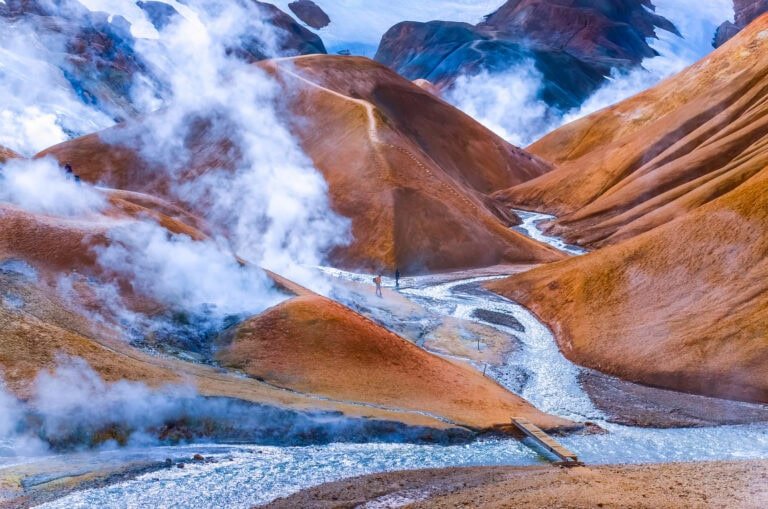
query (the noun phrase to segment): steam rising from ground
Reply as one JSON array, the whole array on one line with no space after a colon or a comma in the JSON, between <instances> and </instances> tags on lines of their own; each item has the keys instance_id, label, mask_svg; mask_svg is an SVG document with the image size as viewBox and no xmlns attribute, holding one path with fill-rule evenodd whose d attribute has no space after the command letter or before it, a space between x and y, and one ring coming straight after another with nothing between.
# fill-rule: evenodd
<instances>
[{"instance_id":1,"label":"steam rising from ground","mask_svg":"<svg viewBox=\"0 0 768 509\"><path fill-rule=\"evenodd\" d=\"M109 383L104 380L82 359L61 357L51 371L42 371L35 380L31 398L25 402L18 400L4 385L0 376L0 456L29 456L44 453L52 448L56 450L79 449L91 447L139 446L160 443L175 443L210 439L278 445L325 443L336 441L368 441L372 438L387 442L415 440L447 441L466 441L470 435L456 431L444 433L373 419L349 419L336 412L310 411L300 412L226 398L209 398L201 396L194 387L183 382L150 387L142 383L125 380Z\"/></svg>"},{"instance_id":2,"label":"steam rising from ground","mask_svg":"<svg viewBox=\"0 0 768 509\"><path fill-rule=\"evenodd\" d=\"M466 113L479 121L500 136L516 146L526 146L538 136L555 128L560 124L560 115L537 96L544 77L536 69L532 61L527 61L502 74L491 74L485 71L473 76L461 76L448 96L448 100L462 109Z\"/></svg>"},{"instance_id":3,"label":"steam rising from ground","mask_svg":"<svg viewBox=\"0 0 768 509\"><path fill-rule=\"evenodd\" d=\"M12 203L30 212L70 217L99 211L106 205L104 196L90 186L76 182L72 176L67 176L54 160L47 158L36 160L10 160L0 168L0 201Z\"/></svg>"},{"instance_id":4,"label":"steam rising from ground","mask_svg":"<svg viewBox=\"0 0 768 509\"><path fill-rule=\"evenodd\" d=\"M216 1L188 4L196 9L198 17L180 17L162 32L159 41L139 41L138 50L168 85L168 89L147 91L136 100L146 109L153 108L159 97L165 107L145 125L143 157L168 169L175 184L173 191L179 200L193 206L202 203L210 204L206 218L225 233L235 252L254 263L310 285L319 283L305 267L319 265L329 248L346 241L348 223L330 210L326 183L303 152L281 118L289 114L280 104L281 90L267 74L237 57L230 49L244 38L258 35L266 53L274 53L275 38L270 27L260 22L258 12L247 3ZM199 176L180 178L184 169L195 162L196 152L183 141L195 135L199 118L207 122L205 137L211 143L224 139L235 145L221 156L221 168L214 167Z\"/></svg>"},{"instance_id":5,"label":"steam rising from ground","mask_svg":"<svg viewBox=\"0 0 768 509\"><path fill-rule=\"evenodd\" d=\"M107 247L99 248L99 262L105 267L116 271L118 275L126 276L134 290L176 310L200 310L206 308L213 310L219 315L237 315L257 312L277 303L284 298L276 291L264 272L255 267L241 266L232 254L223 250L212 242L195 241L186 235L170 235L167 230L154 223L127 223L114 228L109 233L110 243Z\"/></svg>"},{"instance_id":6,"label":"steam rising from ground","mask_svg":"<svg viewBox=\"0 0 768 509\"><path fill-rule=\"evenodd\" d=\"M25 156L30 156L48 147L66 140L72 136L89 133L113 124L113 120L95 109L84 104L77 96L59 68L54 64L62 53L57 51L57 42L52 38L41 39L37 33L36 28L22 21L12 25L0 17L0 144L16 151Z\"/></svg>"},{"instance_id":7,"label":"steam rising from ground","mask_svg":"<svg viewBox=\"0 0 768 509\"><path fill-rule=\"evenodd\" d=\"M651 87L695 62L713 50L712 42L716 28L725 20L734 18L731 0L714 0L707 2L692 0L653 0L656 12L673 22L683 36L682 38L660 29L656 30L658 38L648 42L661 56L644 60L642 67L627 73L613 72L606 84L590 96L581 107L571 111L563 112L550 108L538 98L543 78L530 61L505 72L489 75L488 73L460 79L448 96L449 101L515 145L526 146L559 126L621 101Z\"/></svg>"},{"instance_id":8,"label":"steam rising from ground","mask_svg":"<svg viewBox=\"0 0 768 509\"><path fill-rule=\"evenodd\" d=\"M140 131L140 154L155 168L166 172L172 198L203 216L213 228L212 240L194 241L185 235L173 235L151 220L121 221L109 232L110 245L97 250L99 267L129 283L134 292L167 307L170 313L191 313L207 323L200 325L210 332L232 315L255 314L285 298L258 267L266 267L322 292L327 284L308 267L320 265L329 249L348 240L348 221L331 212L325 182L286 127L285 117L290 114L280 100L284 93L267 73L243 60L239 47L255 44L262 54L275 55L279 40L252 1L211 0L174 4L182 14L153 38L136 40L135 51L157 79L154 83L138 78L133 89L134 108L146 114L143 122L134 124ZM0 200L11 202L29 211L67 217L81 216L105 208L106 201L101 192L67 179L61 169L50 160L36 161L12 161L5 165ZM144 318L128 310L115 286L105 283L97 292L129 330L149 326ZM40 88L55 86L49 74L39 74ZM64 277L62 289L66 291L71 281ZM251 263L239 264L234 253ZM23 101L34 101L35 97L19 97Z\"/></svg>"}]
</instances>

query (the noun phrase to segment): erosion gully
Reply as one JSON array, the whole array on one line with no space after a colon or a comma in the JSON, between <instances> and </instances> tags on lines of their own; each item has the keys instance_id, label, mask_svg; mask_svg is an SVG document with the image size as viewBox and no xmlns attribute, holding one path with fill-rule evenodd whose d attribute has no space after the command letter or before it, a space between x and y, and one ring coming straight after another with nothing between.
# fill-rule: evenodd
<instances>
[{"instance_id":1,"label":"erosion gully","mask_svg":"<svg viewBox=\"0 0 768 509\"><path fill-rule=\"evenodd\" d=\"M213 461L186 463L185 468L165 468L102 487L78 491L40 506L49 508L98 507L251 507L314 485L347 477L392 470L485 465L533 465L546 462L545 458L521 442L509 439L483 439L468 444L446 446L399 443L336 444L298 447L200 444L72 455L66 461L100 463L159 458L188 458L195 454L202 454ZM497 329L518 340L519 346L503 363L488 370L487 374L543 411L578 421L592 421L607 432L596 434L577 434L558 439L587 463L637 463L768 458L768 427L764 424L721 425L657 428L622 425L593 402L595 396L584 389L584 375L607 381L604 385L614 388L626 383L599 376L573 364L561 354L550 330L524 307L485 290L481 283L502 276L492 275L454 280L444 275L407 278L403 282L402 295L440 314L483 324ZM584 250L543 234L536 224L552 217L530 212L517 211L523 220L518 231L573 255L582 255ZM371 276L325 268L324 273L343 280L370 283ZM513 317L518 325L515 329L503 324L486 321L479 317L496 316L500 313ZM764 412L764 406L729 403L747 411ZM15 463L47 460L39 459L14 459ZM385 278L385 286L394 286L394 281ZM716 400L700 398L711 406ZM690 405L701 406L695 398Z\"/></svg>"}]
</instances>

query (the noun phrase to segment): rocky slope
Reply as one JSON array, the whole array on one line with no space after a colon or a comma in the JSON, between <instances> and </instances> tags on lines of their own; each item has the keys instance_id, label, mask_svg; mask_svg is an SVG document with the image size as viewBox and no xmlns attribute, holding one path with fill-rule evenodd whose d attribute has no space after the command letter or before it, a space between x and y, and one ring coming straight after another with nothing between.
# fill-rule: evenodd
<instances>
[{"instance_id":1,"label":"rocky slope","mask_svg":"<svg viewBox=\"0 0 768 509\"><path fill-rule=\"evenodd\" d=\"M298 18L309 26L315 29L320 29L330 24L331 20L324 10L312 1L310 0L298 0L289 4L289 8Z\"/></svg>"},{"instance_id":2,"label":"rocky slope","mask_svg":"<svg viewBox=\"0 0 768 509\"><path fill-rule=\"evenodd\" d=\"M650 12L651 1L615 0L607 2L592 2L560 0L510 0L478 25L438 21L424 23L404 22L394 26L383 37L375 58L410 79L426 79L443 88L449 86L460 75L475 74L483 70L494 72L503 71L530 60L544 77L543 100L564 110L576 107L600 85L612 69L626 70L638 65L644 58L655 56L655 51L645 42L658 28L675 32L675 27L667 20Z\"/></svg>"},{"instance_id":3,"label":"rocky slope","mask_svg":"<svg viewBox=\"0 0 768 509\"><path fill-rule=\"evenodd\" d=\"M552 212L559 217L551 229L572 242L595 247L618 242L670 221L734 189L761 169L764 159L762 141L766 135L764 93L768 63L761 49L765 47L763 32L768 24L762 17L733 41L678 75L643 93L557 130L529 147L530 151L556 164L556 171L496 194L498 198L520 207Z\"/></svg>"},{"instance_id":4,"label":"rocky slope","mask_svg":"<svg viewBox=\"0 0 768 509\"><path fill-rule=\"evenodd\" d=\"M763 16L711 56L654 89L569 126L537 143L533 150L561 162L560 168L548 176L505 193L512 201L565 213L558 223L571 239L610 245L585 256L546 266L492 285L493 289L531 307L555 332L564 354L575 362L637 382L701 394L763 402L768 401L768 296L766 256L768 252L768 161L765 96L768 76L767 48L768 16Z\"/></svg>"},{"instance_id":5,"label":"rocky slope","mask_svg":"<svg viewBox=\"0 0 768 509\"><path fill-rule=\"evenodd\" d=\"M64 356L84 360L105 382L134 381L158 389L170 384L194 388L201 397L225 398L303 413L331 411L362 422L388 421L390 431L407 425L425 430L412 435L440 439L442 431L467 426L478 430L506 423L510 412L526 416L547 428L569 427L572 423L545 415L469 367L452 364L422 350L346 308L321 298L276 276L277 284L302 295L245 323L240 330L259 329L259 337L247 336L220 355L231 366L245 366L252 378L202 364L187 362L170 356L150 354L126 338L126 315L112 313L99 283L105 278L118 283L117 289L132 312L157 317L165 308L139 286L96 263L96 247L118 242L109 234L110 228L150 216L169 231L204 240L199 219L157 198L132 192L103 190L109 199L103 210L69 217L27 211L6 203L0 204L0 322L3 332L0 361L4 384L21 399L31 398L38 373L54 368ZM381 362L381 355L394 360L381 371L380 382L395 380L423 396L417 403L434 412L421 414L410 399L382 388L383 396L370 386L371 358L359 355L361 345ZM449 376L454 388L466 385L465 391L454 391L442 400L424 396L428 389L418 372L407 373L396 367L398 360L440 372L439 378ZM348 372L366 375L317 383L317 373L340 373L340 358ZM322 344L341 346L325 359L309 347ZM287 362L272 362L265 374L256 361L271 354ZM135 321L132 334L151 334ZM268 349L254 349L253 342L267 340ZM298 336L284 331L301 331L302 348L296 351ZM380 343L384 349L378 358L370 346ZM279 326L260 328L260 324L272 324L278 316ZM301 373L309 383L297 383ZM274 384L294 388L290 393ZM296 310L296 314L282 314L286 310ZM303 364L299 353L308 354ZM105 431L104 440L115 435ZM69 282L62 288L62 276ZM482 393L486 401L475 399Z\"/></svg>"},{"instance_id":6,"label":"rocky slope","mask_svg":"<svg viewBox=\"0 0 768 509\"><path fill-rule=\"evenodd\" d=\"M134 85L144 80L151 83L160 91L166 85L137 48L137 40L132 33L132 26L125 18L102 12L92 12L77 2L67 2L66 5L38 0L8 0L0 4L0 19L8 23L7 29L21 30L34 35L39 45L48 52L43 55L45 60L57 66L81 100L86 104L94 106L116 120L122 120L137 113L132 96ZM275 29L276 54L266 53L264 44L257 36L240 38L230 50L248 61L256 61L273 57L326 52L322 40L272 4L254 1L254 15ZM163 29L178 15L173 7L163 2L137 2L157 29Z\"/></svg>"},{"instance_id":7,"label":"rocky slope","mask_svg":"<svg viewBox=\"0 0 768 509\"><path fill-rule=\"evenodd\" d=\"M4 147L0 146L0 163L4 163L6 161L10 159L19 157L20 156L13 151Z\"/></svg>"},{"instance_id":8,"label":"rocky slope","mask_svg":"<svg viewBox=\"0 0 768 509\"><path fill-rule=\"evenodd\" d=\"M734 10L735 11L734 22L726 21L717 29L713 43L713 47L719 47L729 40L753 21L768 10L768 0L733 0Z\"/></svg>"},{"instance_id":9,"label":"rocky slope","mask_svg":"<svg viewBox=\"0 0 768 509\"><path fill-rule=\"evenodd\" d=\"M762 480L768 473L768 463L759 461L721 463L685 463L654 465L599 466L568 469L548 467L487 467L393 472L366 476L325 484L261 506L273 509L307 506L320 507L352 506L407 501L411 508L449 508L467 506L474 507L536 509L543 507L568 507L574 509L601 507L613 508L632 507L756 507L768 504L768 490Z\"/></svg>"},{"instance_id":10,"label":"rocky slope","mask_svg":"<svg viewBox=\"0 0 768 509\"><path fill-rule=\"evenodd\" d=\"M327 180L334 210L352 220L352 243L335 251L333 262L351 268L421 271L483 266L506 262L553 261L562 255L507 228L513 219L506 210L488 198L486 194L535 177L549 171L548 164L508 144L453 107L382 66L367 59L321 56L267 62L261 67L275 76L287 92L288 108L297 115L288 115L304 150ZM72 164L84 179L123 189L151 193L171 199L167 168L162 168L138 155L144 141L141 124L129 124L59 145L42 153ZM186 141L192 155L182 168L170 168L172 175L198 175L210 169L236 165L239 155L233 138L221 137L222 128L211 129L201 120L198 131Z\"/></svg>"},{"instance_id":11,"label":"rocky slope","mask_svg":"<svg viewBox=\"0 0 768 509\"><path fill-rule=\"evenodd\" d=\"M481 429L507 424L510 416L527 416L547 429L569 426L568 421L543 414L526 402L467 365L430 354L379 325L330 300L315 295L290 300L238 326L231 334L231 344L219 351L218 357L225 365L242 369L251 376L275 385L306 393L318 394L340 400L374 404L437 415L455 422Z\"/></svg>"}]
</instances>

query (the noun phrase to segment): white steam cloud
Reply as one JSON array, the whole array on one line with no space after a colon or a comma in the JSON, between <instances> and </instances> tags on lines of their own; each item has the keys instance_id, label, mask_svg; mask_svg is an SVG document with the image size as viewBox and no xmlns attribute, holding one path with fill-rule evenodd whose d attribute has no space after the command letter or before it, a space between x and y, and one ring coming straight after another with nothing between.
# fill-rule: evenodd
<instances>
[{"instance_id":1,"label":"white steam cloud","mask_svg":"<svg viewBox=\"0 0 768 509\"><path fill-rule=\"evenodd\" d=\"M151 83L138 76L133 89L134 107L146 115L141 124L141 155L155 167L166 170L172 199L203 215L214 228L214 240L199 241L170 233L149 218L117 222L108 234L110 244L96 251L101 271L127 281L138 295L146 296L176 312L201 313L215 321L231 315L255 314L285 298L258 267L266 267L319 291L327 291L326 281L313 272L331 248L348 241L349 222L331 212L326 183L287 128L288 111L282 101L285 92L261 69L244 61L235 50L246 41L266 54L275 54L278 43L273 27L261 19L261 11L250 1L209 0L173 4L182 14L153 38L136 40L135 51L159 81ZM49 160L9 162L2 170L0 199L33 212L68 217L102 211L107 207L106 192L68 179L59 167ZM98 291L109 315L120 317L127 329L143 328L148 322L128 309L115 285L103 280ZM40 73L39 88L53 87L57 83L51 74ZM109 9L119 7L115 2L84 2L88 7ZM190 144L202 122L207 128L201 140ZM130 7L124 14L133 20L145 14ZM61 290L71 296L69 279L63 276ZM205 166L196 165L199 152L207 153ZM232 144L229 150L218 146L222 139ZM19 101L34 103L36 97L21 97ZM236 255L250 262L246 265L239 264ZM88 282L94 287L98 281L92 277ZM54 137L60 142L64 129ZM190 174L190 167L203 171Z\"/></svg>"},{"instance_id":2,"label":"white steam cloud","mask_svg":"<svg viewBox=\"0 0 768 509\"><path fill-rule=\"evenodd\" d=\"M108 384L82 359L61 357L53 371L41 371L33 384L32 397L26 402L20 401L5 388L0 377L0 455L11 456L19 455L28 456L46 452L51 443L72 441L76 447L88 445L88 437L77 435L93 433L113 424L118 424L135 433L133 437L134 443L140 443L147 440L144 432L147 428L160 425L166 420L183 414L182 403L197 397L197 391L189 385L167 385L154 390L139 382L121 381Z\"/></svg>"},{"instance_id":3,"label":"white steam cloud","mask_svg":"<svg viewBox=\"0 0 768 509\"><path fill-rule=\"evenodd\" d=\"M394 441L451 439L451 432L441 437L432 430L371 419L347 418L335 412L319 411L298 411L226 398L202 397L194 386L184 382L152 387L140 382L128 381L106 382L84 359L60 357L52 371L42 371L35 380L28 401L20 401L5 387L0 376L0 457L32 456L58 450L84 449L94 447L137 446L195 440L215 440L285 445L369 440ZM469 436L454 433L452 438L462 440Z\"/></svg>"},{"instance_id":4,"label":"white steam cloud","mask_svg":"<svg viewBox=\"0 0 768 509\"><path fill-rule=\"evenodd\" d=\"M545 105L538 97L542 84L542 77L531 62L502 73L461 78L448 96L449 101L513 144L521 146L528 145L559 126L621 101L651 87L697 61L712 51L712 41L716 29L723 21L734 18L731 0L714 0L710 2L691 0L654 0L656 12L673 22L683 37L657 28L658 39L650 39L649 43L661 56L643 60L642 67L626 73L613 72L606 83L578 108L567 112L560 112Z\"/></svg>"},{"instance_id":5,"label":"white steam cloud","mask_svg":"<svg viewBox=\"0 0 768 509\"><path fill-rule=\"evenodd\" d=\"M203 4L192 2L188 7L196 9L197 17L179 17L163 31L158 41L140 41L137 50L169 86L169 90L155 91L136 98L146 110L152 108L160 95L165 106L144 125L142 154L146 159L167 168L176 198L192 207L201 203L210 204L206 219L225 233L235 252L249 261L280 273L307 285L322 284L307 267L320 265L330 248L347 241L348 222L331 212L325 181L298 145L283 119L290 114L280 104L282 91L265 72L239 58L229 50L244 38L257 35L267 53L273 53L276 42L272 28L260 22L258 12L250 3L210 1ZM222 168L211 168L198 177L178 177L195 158L184 141L195 127L191 119L206 119L211 138L225 139L235 144L237 155L223 154Z\"/></svg>"},{"instance_id":6,"label":"white steam cloud","mask_svg":"<svg viewBox=\"0 0 768 509\"><path fill-rule=\"evenodd\" d=\"M211 241L202 242L196 241L185 235L172 235L156 223L126 223L109 231L110 244L98 250L100 264L126 278L136 292L177 309L199 310L205 308L221 315L238 315L257 312L275 304L285 297L278 293L264 272L256 267L241 266L232 254L220 248Z\"/></svg>"},{"instance_id":7,"label":"white steam cloud","mask_svg":"<svg viewBox=\"0 0 768 509\"><path fill-rule=\"evenodd\" d=\"M87 184L76 182L74 176L68 176L62 168L51 158L28 160L13 159L0 166L0 201L11 203L31 212L68 217L98 212L104 208L106 201L101 193Z\"/></svg>"},{"instance_id":8,"label":"white steam cloud","mask_svg":"<svg viewBox=\"0 0 768 509\"><path fill-rule=\"evenodd\" d=\"M0 18L0 146L4 146L26 156L30 156L48 147L68 139L73 135L86 134L109 126L114 123L110 117L86 105L78 98L56 63L63 53L57 50L55 41L51 38L41 39L37 33L36 28L23 21L12 23Z\"/></svg>"},{"instance_id":9,"label":"white steam cloud","mask_svg":"<svg viewBox=\"0 0 768 509\"><path fill-rule=\"evenodd\" d=\"M559 125L560 118L538 95L543 77L529 60L501 74L492 74L485 72L471 76L461 76L449 93L447 99L500 136L516 146L525 146L537 138Z\"/></svg>"}]
</instances>

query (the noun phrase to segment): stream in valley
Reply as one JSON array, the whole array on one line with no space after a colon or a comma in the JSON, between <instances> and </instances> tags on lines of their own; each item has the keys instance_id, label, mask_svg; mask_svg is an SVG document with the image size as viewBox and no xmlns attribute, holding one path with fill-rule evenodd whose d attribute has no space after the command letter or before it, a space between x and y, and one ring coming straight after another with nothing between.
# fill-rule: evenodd
<instances>
[{"instance_id":1,"label":"stream in valley","mask_svg":"<svg viewBox=\"0 0 768 509\"><path fill-rule=\"evenodd\" d=\"M532 465L546 462L541 456L520 442L503 439L486 439L467 444L445 446L405 444L336 444L302 447L272 447L252 445L194 445L143 449L129 453L148 458L187 458L198 452L216 462L188 462L184 468L162 469L104 487L79 491L41 506L50 508L97 507L249 507L325 482L353 476L391 470L482 465ZM437 314L480 323L515 337L520 344L502 364L488 370L489 375L545 412L580 421L592 421L608 432L600 434L580 434L564 437L559 440L588 463L631 463L768 458L768 425L754 424L659 429L618 424L596 406L580 380L586 370L571 363L561 354L550 330L524 307L485 290L481 283L499 275L449 280L425 276L406 279L401 294ZM538 221L551 218L540 214L522 213L523 225L517 227L531 236L572 254L580 254L584 251L542 234L535 226ZM370 284L370 276L327 269L326 273L339 278ZM127 453L119 450L91 454L98 459ZM503 315L515 319L508 323L493 318ZM386 280L384 285L393 286L392 280Z\"/></svg>"}]
</instances>

